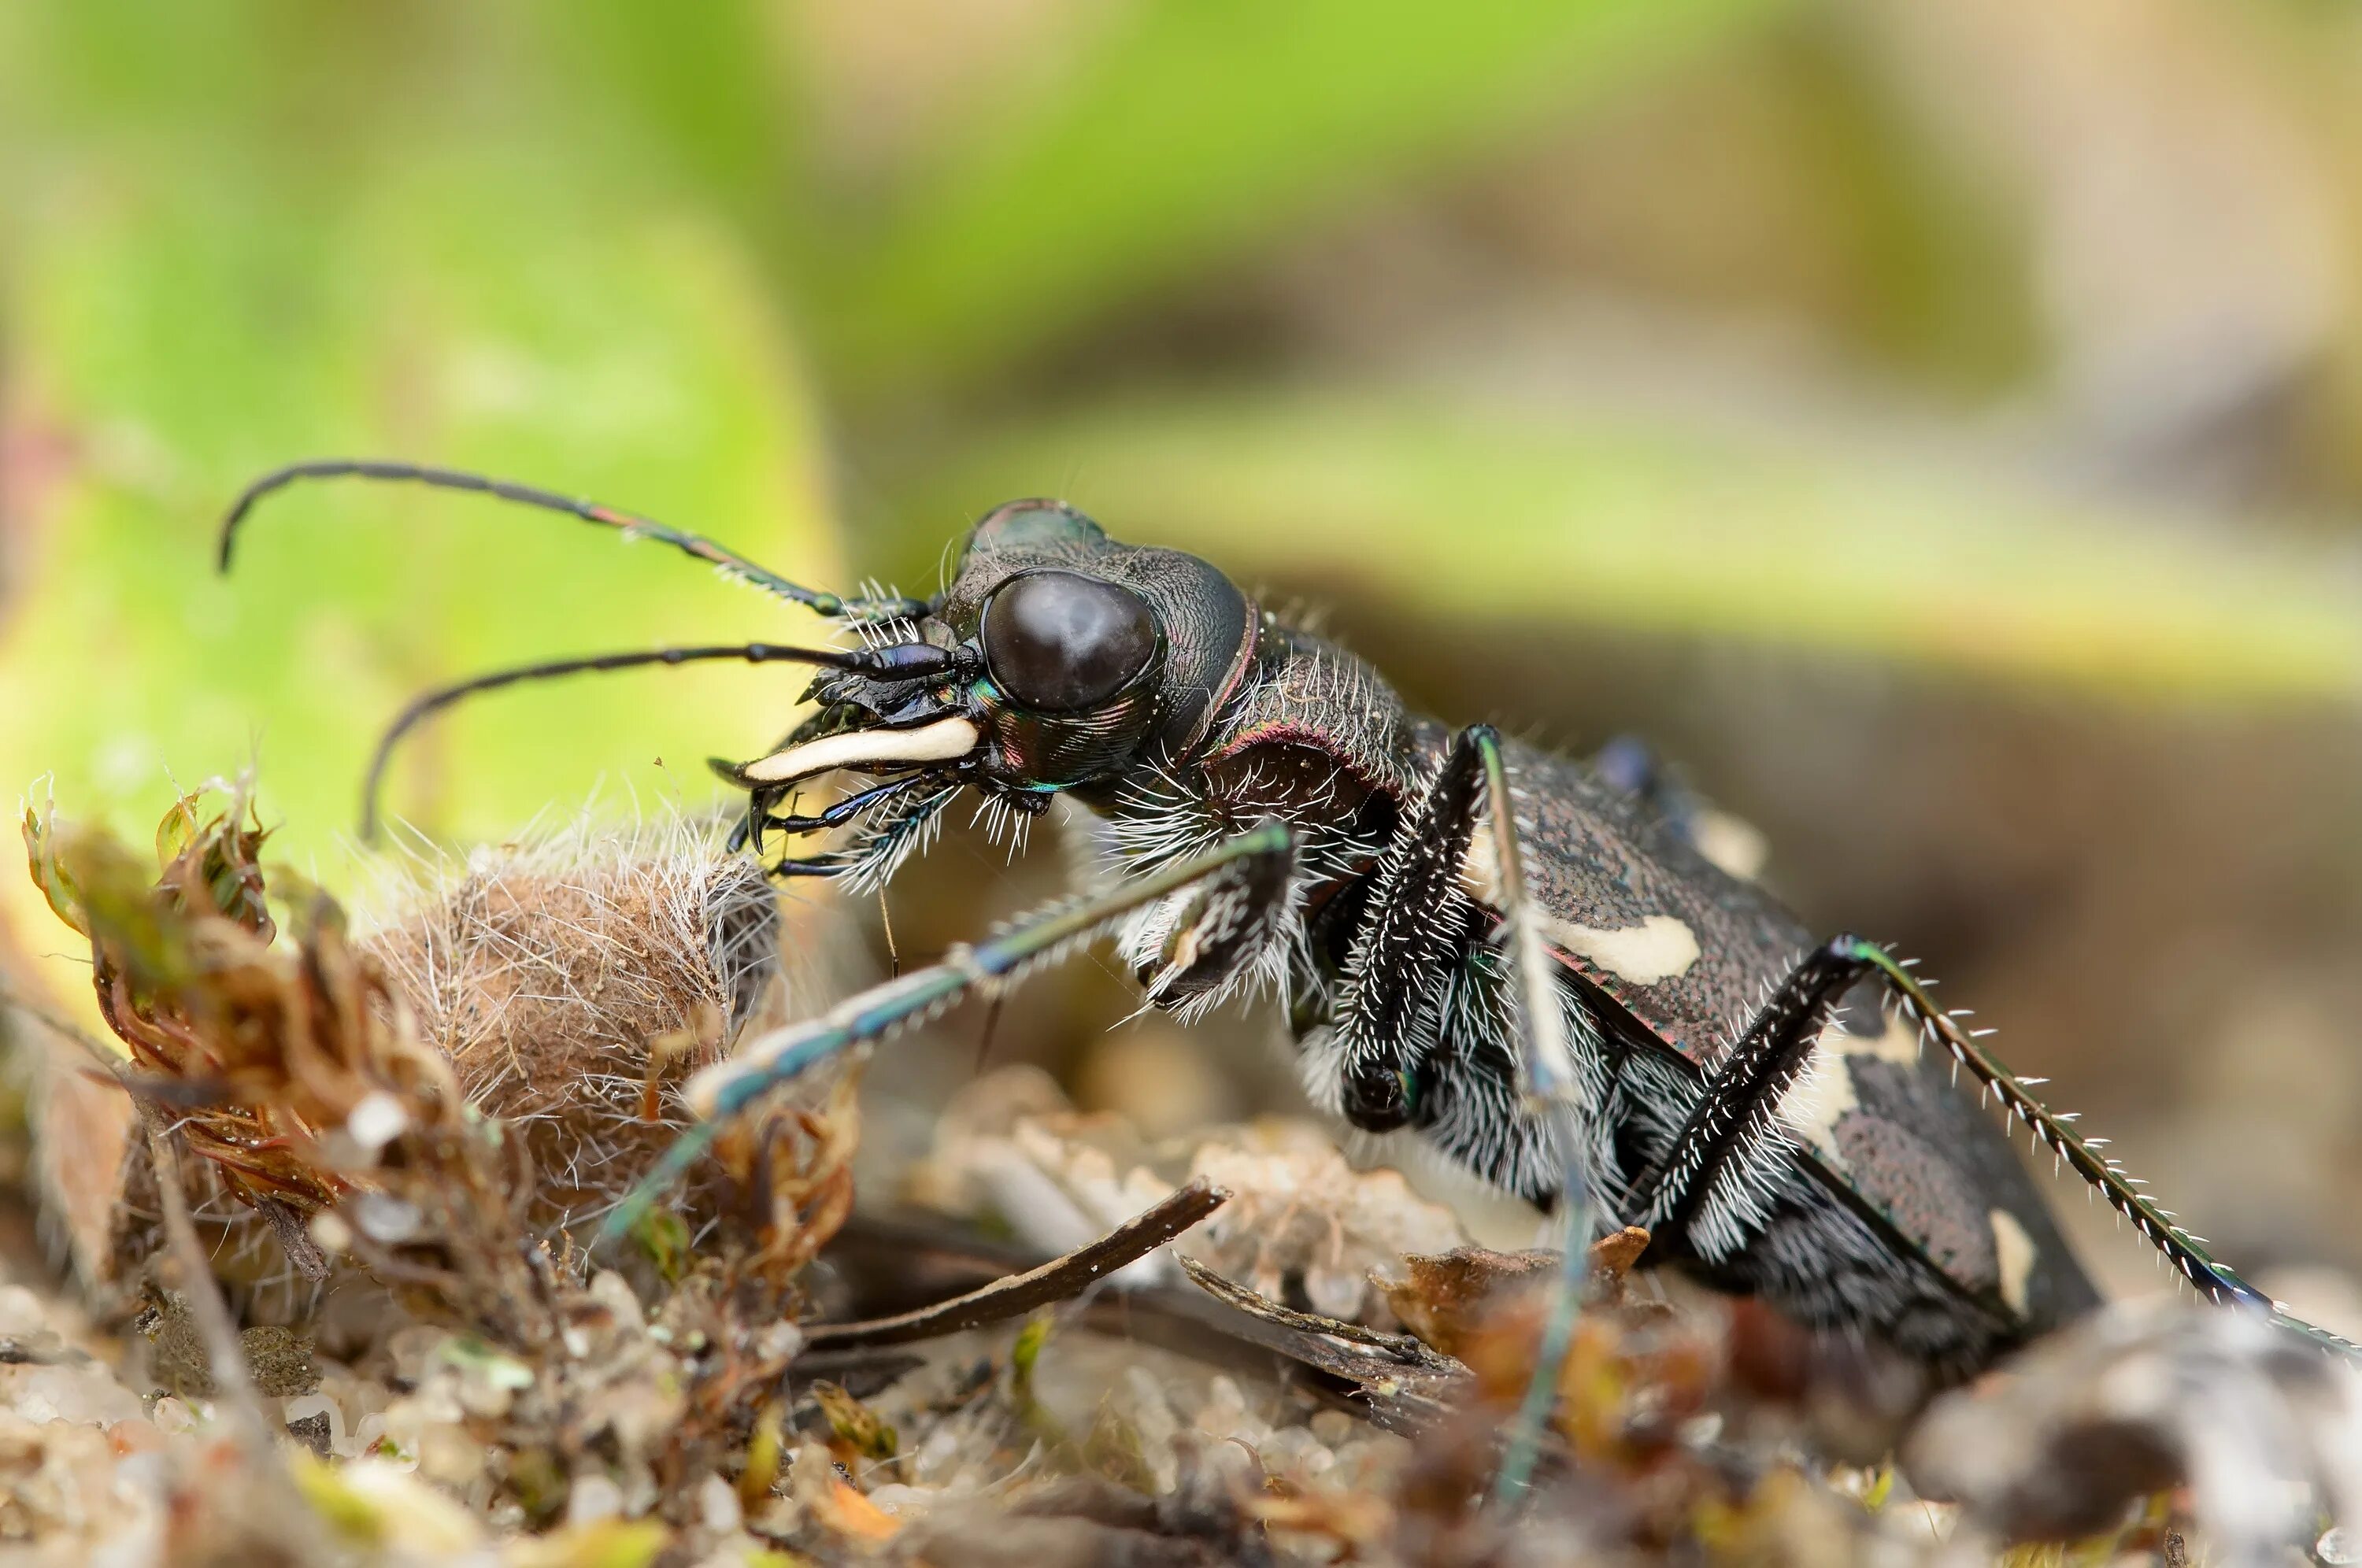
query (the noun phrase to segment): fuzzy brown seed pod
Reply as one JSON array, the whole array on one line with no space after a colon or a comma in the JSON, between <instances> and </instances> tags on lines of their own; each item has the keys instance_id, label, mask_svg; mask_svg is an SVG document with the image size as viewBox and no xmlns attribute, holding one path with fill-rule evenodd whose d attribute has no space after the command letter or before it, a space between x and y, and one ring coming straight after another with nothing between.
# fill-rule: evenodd
<instances>
[{"instance_id":1,"label":"fuzzy brown seed pod","mask_svg":"<svg viewBox=\"0 0 2362 1568\"><path fill-rule=\"evenodd\" d=\"M480 853L407 914L363 944L409 1002L424 1037L453 1064L469 1103L522 1134L538 1177L531 1215L537 1223L568 1225L600 1213L649 1165L679 1130L665 1108L665 1087L722 1056L747 1021L778 1003L779 926L776 902L759 867L675 830L657 835L557 838L531 846Z\"/></svg>"},{"instance_id":2,"label":"fuzzy brown seed pod","mask_svg":"<svg viewBox=\"0 0 2362 1568\"><path fill-rule=\"evenodd\" d=\"M406 879L392 919L357 940L334 900L275 870L268 892L242 790L221 811L201 815L196 796L177 805L159 838L160 878L105 836L27 823L33 873L61 917L91 942L102 1012L131 1055L99 1071L103 1093L137 1095L169 1110L179 1133L179 1176L220 1260L248 1286L321 1281L343 1251L374 1275L513 1344L538 1342L551 1328L528 1273L582 1265L564 1233L597 1218L653 1164L683 1127L676 1086L784 1010L780 910L760 868L681 823L622 833L575 832L489 851ZM832 1092L782 1096L729 1128L643 1250L668 1279L689 1265L691 1235L711 1225L723 1273L776 1299L848 1211L858 1119L845 1080ZM155 1247L153 1176L143 1159L120 1161L93 1284L137 1288Z\"/></svg>"}]
</instances>

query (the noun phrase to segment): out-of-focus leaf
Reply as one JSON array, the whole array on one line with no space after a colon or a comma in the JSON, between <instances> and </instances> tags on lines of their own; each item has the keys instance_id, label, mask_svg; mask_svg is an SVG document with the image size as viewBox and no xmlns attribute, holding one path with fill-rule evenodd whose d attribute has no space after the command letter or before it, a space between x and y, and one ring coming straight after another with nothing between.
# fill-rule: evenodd
<instances>
[{"instance_id":1,"label":"out-of-focus leaf","mask_svg":"<svg viewBox=\"0 0 2362 1568\"><path fill-rule=\"evenodd\" d=\"M202 827L194 807L201 795L188 795L180 799L159 823L156 832L156 851L159 867L169 867L197 838Z\"/></svg>"},{"instance_id":2,"label":"out-of-focus leaf","mask_svg":"<svg viewBox=\"0 0 2362 1568\"><path fill-rule=\"evenodd\" d=\"M989 439L901 507L909 517L958 515L1057 484L1120 538L1195 548L1248 583L1275 579L1303 591L1364 593L1442 623L1573 624L1754 640L2136 697L2257 700L2349 698L2362 686L2362 578L2341 554L2293 539L2268 542L2214 518L2153 516L2051 493L1956 464L1880 461L1794 438L1571 407L1319 392L1138 405Z\"/></svg>"},{"instance_id":3,"label":"out-of-focus leaf","mask_svg":"<svg viewBox=\"0 0 2362 1568\"><path fill-rule=\"evenodd\" d=\"M962 377L1130 293L1185 275L1235 245L1465 152L1538 114L1562 112L1772 9L1781 0L1468 0L1445 7L1410 0L1139 0L1054 87L986 103L871 238L851 242L833 229L811 247L820 301L812 319L836 370L855 385L927 372Z\"/></svg>"},{"instance_id":4,"label":"out-of-focus leaf","mask_svg":"<svg viewBox=\"0 0 2362 1568\"><path fill-rule=\"evenodd\" d=\"M284 496L251 520L232 580L213 577L209 542L222 507L246 476L287 457L387 451L507 471L712 530L788 571L828 577L793 384L763 348L774 326L714 237L684 231L630 234L498 188L473 190L455 167L436 203L484 234L418 235L401 198L329 219L326 233L245 244L157 212L71 236L22 270L48 310L25 336L43 407L81 455L74 480L54 496L0 655L0 690L13 719L0 765L21 778L53 767L61 794L106 802L259 760L264 796L307 845L353 821L354 790L375 731L418 689L492 664L669 642L778 635L795 613L715 581L691 562L568 522L464 498L338 487ZM494 698L420 734L395 779L397 809L443 827L498 834L555 799L579 798L601 771L645 772L649 760L760 746L783 723L792 680L751 681L717 668L668 680L624 678ZM309 252L316 290L281 276L269 251L282 242ZM501 218L539 206L524 222L549 248L491 237ZM233 341L241 330L289 339L274 366ZM246 411L235 430L214 416L222 405Z\"/></svg>"},{"instance_id":5,"label":"out-of-focus leaf","mask_svg":"<svg viewBox=\"0 0 2362 1568\"><path fill-rule=\"evenodd\" d=\"M187 56L236 114L193 102L126 18L86 28L64 6L0 33L23 50L0 69L13 136L0 203L12 220L0 309L11 325L11 449L42 454L43 473L15 488L0 638L0 782L50 771L78 818L143 829L182 784L257 766L262 812L298 863L335 857L375 734L414 692L490 666L632 646L807 635L809 620L660 547L479 498L343 484L287 492L251 519L232 579L213 575L212 539L225 503L260 469L303 456L388 455L483 468L611 502L716 536L789 575L833 582L834 566L797 359L733 225L638 194L610 170L568 158L568 129L447 73L424 100L386 89L409 49L463 62L507 37L486 11L421 12L412 32L361 9L330 14L259 3L225 6ZM552 685L493 696L422 728L390 778L389 807L440 833L492 837L591 794L711 798L702 756L758 751L789 723L796 675L717 666ZM343 84L352 111L311 139L305 107ZM483 67L490 81L530 105L535 85L506 57ZM79 118L117 94L130 105L94 134ZM20 880L0 900L13 915L38 894ZM300 94L275 81L313 72Z\"/></svg>"},{"instance_id":6,"label":"out-of-focus leaf","mask_svg":"<svg viewBox=\"0 0 2362 1568\"><path fill-rule=\"evenodd\" d=\"M649 6L639 0L542 0L538 36L584 74L571 77L576 93L598 94L602 110L590 126L608 134L602 151L646 162L649 188L659 193L692 192L753 235L770 238L792 211L795 125L791 74L781 69L785 49L775 37L779 12L766 0L701 0L696 6Z\"/></svg>"}]
</instances>

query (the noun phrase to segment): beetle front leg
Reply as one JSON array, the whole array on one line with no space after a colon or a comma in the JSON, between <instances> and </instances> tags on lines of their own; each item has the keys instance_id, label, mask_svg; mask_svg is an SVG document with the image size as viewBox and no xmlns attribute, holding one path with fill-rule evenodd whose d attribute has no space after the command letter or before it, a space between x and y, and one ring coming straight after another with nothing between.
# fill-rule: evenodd
<instances>
[{"instance_id":1,"label":"beetle front leg","mask_svg":"<svg viewBox=\"0 0 2362 1568\"><path fill-rule=\"evenodd\" d=\"M1197 889L1207 891L1209 904L1232 910L1238 900L1222 896L1227 889L1264 887L1284 878L1295 856L1293 837L1285 824L1269 821L1214 848L1091 898L1061 900L1013 923L983 943L953 948L942 962L858 993L817 1019L782 1028L748 1043L739 1054L694 1076L684 1088L684 1099L701 1121L676 1140L655 1167L632 1188L601 1225L602 1242L627 1234L662 1192L705 1153L722 1124L767 1091L819 1064L931 1018L972 992L996 994L1031 971L1109 932L1121 918L1155 900Z\"/></svg>"},{"instance_id":2,"label":"beetle front leg","mask_svg":"<svg viewBox=\"0 0 2362 1568\"><path fill-rule=\"evenodd\" d=\"M1462 961L1472 909L1459 886L1484 804L1485 747L1498 742L1490 730L1472 729L1456 737L1429 788L1417 800L1374 870L1368 907L1352 944L1335 1024L1339 1059L1338 1108L1357 1127L1380 1133L1404 1125L1416 1112L1412 1060L1439 1032L1443 993L1451 970Z\"/></svg>"}]
</instances>

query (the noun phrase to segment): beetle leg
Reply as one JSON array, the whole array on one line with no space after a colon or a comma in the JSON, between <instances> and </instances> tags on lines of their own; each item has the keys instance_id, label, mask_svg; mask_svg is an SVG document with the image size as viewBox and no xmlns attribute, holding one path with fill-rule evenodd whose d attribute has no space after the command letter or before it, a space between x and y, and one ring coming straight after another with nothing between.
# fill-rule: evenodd
<instances>
[{"instance_id":1,"label":"beetle leg","mask_svg":"<svg viewBox=\"0 0 2362 1568\"><path fill-rule=\"evenodd\" d=\"M1294 839L1284 823L1266 822L1220 845L1094 897L1054 903L975 945L954 947L942 962L858 993L819 1018L772 1032L690 1080L683 1097L701 1122L683 1133L609 1214L599 1233L603 1242L626 1234L662 1192L701 1155L723 1123L767 1092L816 1065L931 1018L974 991L996 996L1028 971L1055 960L1111 929L1123 916L1159 899L1193 889L1205 890L1215 904L1224 890L1262 885L1294 860Z\"/></svg>"},{"instance_id":2,"label":"beetle leg","mask_svg":"<svg viewBox=\"0 0 2362 1568\"><path fill-rule=\"evenodd\" d=\"M1645 741L1628 734L1612 737L1590 760L1590 767L1600 780L1635 799L1664 826L1720 869L1741 881L1754 881L1759 875L1768 849L1760 834L1751 825L1722 811L1695 792Z\"/></svg>"},{"instance_id":3,"label":"beetle leg","mask_svg":"<svg viewBox=\"0 0 2362 1568\"><path fill-rule=\"evenodd\" d=\"M1553 960L1544 944L1538 910L1525 892L1517 801L1496 731L1479 725L1461 733L1376 869L1366 927L1355 941L1337 1031L1345 1052L1342 1110L1358 1125L1380 1132L1408 1120L1416 1108L1407 1065L1415 1045L1437 1033L1444 983L1465 956L1465 924L1449 918L1480 822L1488 823L1498 876L1498 932L1509 974L1509 1010L1521 1096L1550 1125L1562 1159L1558 1201L1567 1227L1566 1258L1527 1393L1504 1447L1495 1496L1506 1499L1522 1491L1535 1461L1579 1307L1590 1227L1582 1154L1589 1098L1573 1063Z\"/></svg>"},{"instance_id":4,"label":"beetle leg","mask_svg":"<svg viewBox=\"0 0 2362 1568\"><path fill-rule=\"evenodd\" d=\"M1487 730L1470 730L1457 737L1429 787L1416 801L1373 873L1373 888L1363 926L1355 935L1336 1016L1336 1035L1341 1049L1340 1106L1349 1121L1368 1132L1388 1132L1412 1119L1416 1091L1409 1070L1415 1048L1436 1034L1445 984L1464 954L1464 922L1447 918L1454 904L1468 909L1458 884L1483 807Z\"/></svg>"},{"instance_id":5,"label":"beetle leg","mask_svg":"<svg viewBox=\"0 0 2362 1568\"><path fill-rule=\"evenodd\" d=\"M1642 737L1626 733L1612 736L1589 761L1593 771L1605 782L1625 793L1639 798L1667 819L1679 819L1692 803L1661 754Z\"/></svg>"},{"instance_id":6,"label":"beetle leg","mask_svg":"<svg viewBox=\"0 0 2362 1568\"><path fill-rule=\"evenodd\" d=\"M2076 1132L2071 1120L2049 1110L1953 1015L1937 1004L1922 981L1883 948L1853 935L1835 937L1806 957L1767 1000L1721 1066L1661 1167L1639 1184L1636 1208L1652 1231L1652 1246L1680 1238L1708 1257L1726 1255L1746 1242L1751 1193L1764 1159L1783 1145L1773 1113L1785 1092L1804 1069L1832 1009L1857 980L1873 973L1926 1041L1938 1046L2033 1131L2035 1137L2092 1186L2198 1290L2213 1302L2267 1311L2275 1321L2334 1349L2353 1353L2350 1343L2292 1318L2212 1255L2126 1175Z\"/></svg>"},{"instance_id":7,"label":"beetle leg","mask_svg":"<svg viewBox=\"0 0 2362 1568\"><path fill-rule=\"evenodd\" d=\"M1659 1251L1677 1241L1689 1241L1705 1256L1717 1259L1736 1250L1756 1228L1758 1198L1772 1185L1766 1165L1787 1146L1775 1115L1782 1098L1804 1071L1831 1011L1850 988L1874 966L1861 953L1869 944L1847 934L1814 950L1775 988L1718 1066L1661 1165L1636 1184L1634 1209Z\"/></svg>"},{"instance_id":8,"label":"beetle leg","mask_svg":"<svg viewBox=\"0 0 2362 1568\"><path fill-rule=\"evenodd\" d=\"M1498 879L1501 935L1509 964L1518 1042L1518 1061L1524 1097L1548 1117L1562 1158L1560 1200L1566 1229L1563 1259L1525 1395L1509 1430L1493 1489L1496 1502L1507 1503L1523 1491L1532 1471L1573 1333L1585 1281L1591 1225L1582 1154L1584 1126L1594 1108L1569 1050L1565 1016L1558 1001L1555 963L1544 944L1539 909L1525 889L1520 835L1530 828L1518 818L1518 792L1510 783L1497 733L1484 727L1471 733L1483 765Z\"/></svg>"},{"instance_id":9,"label":"beetle leg","mask_svg":"<svg viewBox=\"0 0 2362 1568\"><path fill-rule=\"evenodd\" d=\"M2052 1111L2036 1098L2028 1085L2041 1080L2021 1079L1987 1051L1975 1032L1935 1002L1923 982L1883 947L1856 940L1854 954L1866 968L1874 969L1926 1043L1937 1045L2001 1101L2008 1112L2029 1128L2036 1140L2096 1189L2119 1214L2127 1219L2186 1280L2213 1303L2256 1308L2314 1338L2334 1342L2335 1337L2288 1317L2265 1295L2213 1257L2193 1236L2138 1187L2118 1162L2101 1154L2073 1129L2073 1118Z\"/></svg>"}]
</instances>

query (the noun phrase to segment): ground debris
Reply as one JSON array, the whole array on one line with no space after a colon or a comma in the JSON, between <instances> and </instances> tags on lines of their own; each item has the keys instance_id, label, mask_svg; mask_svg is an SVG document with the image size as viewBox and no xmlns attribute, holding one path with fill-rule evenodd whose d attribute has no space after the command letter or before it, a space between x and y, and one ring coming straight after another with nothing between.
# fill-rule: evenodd
<instances>
[{"instance_id":1,"label":"ground debris","mask_svg":"<svg viewBox=\"0 0 2362 1568\"><path fill-rule=\"evenodd\" d=\"M2181 1486L2187 1513L2227 1562L2275 1562L2316 1541L2323 1502L2340 1518L2362 1518L2362 1375L2277 1330L2260 1315L2159 1301L2122 1306L2072 1327L2022 1355L2010 1373L1938 1399L1903 1449L1904 1468L1923 1493L1958 1500L1965 1526L1998 1542L2095 1534L2111 1528L2146 1497Z\"/></svg>"},{"instance_id":2,"label":"ground debris","mask_svg":"<svg viewBox=\"0 0 2362 1568\"><path fill-rule=\"evenodd\" d=\"M1355 1169L1327 1131L1308 1121L1275 1117L1151 1146L1112 1115L1075 1113L1039 1073L1021 1068L985 1076L961 1093L942 1121L933 1154L907 1183L914 1198L955 1213L993 1212L1036 1248L1065 1251L1196 1178L1232 1193L1224 1209L1181 1241L1176 1250L1274 1301L1298 1300L1327 1317L1393 1326L1372 1274L1409 1254L1443 1253L1467 1244L1467 1232L1450 1208L1419 1196L1396 1169ZM1164 1268L1143 1268L1138 1278L1172 1275Z\"/></svg>"},{"instance_id":3,"label":"ground debris","mask_svg":"<svg viewBox=\"0 0 2362 1568\"><path fill-rule=\"evenodd\" d=\"M852 1170L861 1126L854 1072L775 1093L624 1242L592 1250L591 1222L684 1126L679 1083L783 1013L781 915L760 881L706 834L582 836L487 852L434 877L375 930L352 929L336 900L273 868L242 790L177 802L149 865L105 837L27 819L34 878L91 948L100 1013L117 1040L77 1071L170 1133L104 1165L119 1220L85 1297L0 1284L0 1544L32 1562L453 1562L564 1567L805 1562L1136 1564L1983 1561L2016 1540L2079 1535L2071 1561L2149 1552L2240 1563L2326 1538L2290 1478L2362 1505L2362 1405L2346 1373L2222 1313L2124 1308L1937 1404L1894 1464L1840 1463L1816 1406L1765 1367L1799 1364L1750 1310L1630 1269L1649 1238L1631 1231L1598 1238L1533 1493L1507 1509L1486 1501L1510 1413L1524 1397L1561 1257L1475 1248L1459 1217L1388 1169L1358 1169L1314 1123L1275 1120L1151 1144L1116 1118L1078 1116L1030 1069L986 1076L955 1103L903 1187L934 1212L855 1210ZM233 1308L246 1377L217 1378L224 1301ZM2225 1499L2297 1498L2278 1512Z\"/></svg>"}]
</instances>

